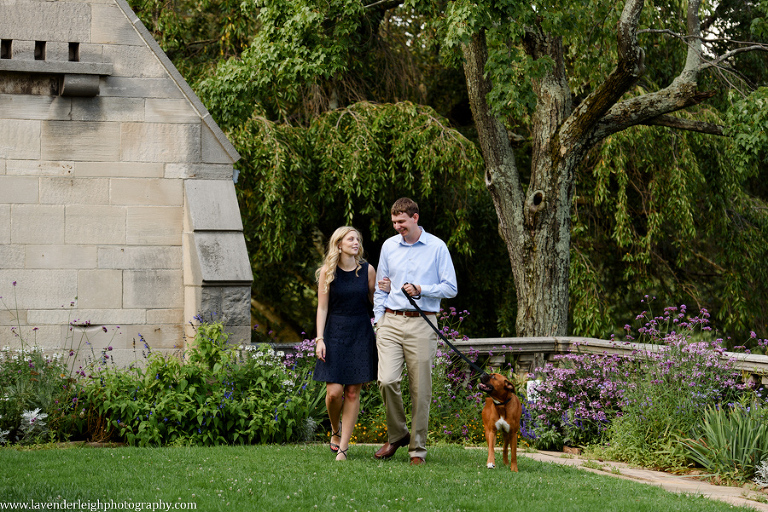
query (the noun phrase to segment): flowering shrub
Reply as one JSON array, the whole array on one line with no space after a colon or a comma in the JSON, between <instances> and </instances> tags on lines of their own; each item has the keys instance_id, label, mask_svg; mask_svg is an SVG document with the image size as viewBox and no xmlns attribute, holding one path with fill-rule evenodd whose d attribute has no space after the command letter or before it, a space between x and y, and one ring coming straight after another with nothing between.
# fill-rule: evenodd
<instances>
[{"instance_id":1,"label":"flowering shrub","mask_svg":"<svg viewBox=\"0 0 768 512\"><path fill-rule=\"evenodd\" d=\"M305 392L310 383L307 372L286 367L283 353L277 353L267 345L241 350L227 345L221 321L201 325L184 362L181 358L153 353L145 343L148 356L146 367L133 366L126 369L107 367L80 382L66 412L79 432L96 439L123 439L130 444L145 445L183 444L210 445L237 443L263 443L296 441L305 437L311 396Z\"/></svg>"},{"instance_id":2,"label":"flowering shrub","mask_svg":"<svg viewBox=\"0 0 768 512\"><path fill-rule=\"evenodd\" d=\"M663 315L655 317L646 311L636 317L647 321L638 331L640 340L653 345L653 349L633 354L634 367L621 404L622 413L611 426L610 435L611 447L608 453L621 460L652 467L673 468L686 464L686 454L675 441L676 436L688 437L701 420L702 413L707 407L736 402L747 388L741 381L740 373L734 369L733 360L725 360L721 357L724 351L722 339L713 339L707 311L702 309L698 316L688 317L685 306L665 308Z\"/></svg>"},{"instance_id":3,"label":"flowering shrub","mask_svg":"<svg viewBox=\"0 0 768 512\"><path fill-rule=\"evenodd\" d=\"M627 376L623 360L617 356L572 353L553 357L555 361L537 369L536 374L543 376L543 382L534 388L538 399L526 403L533 425L525 425L527 431L532 431L534 435L534 445L541 448L561 449L564 444L574 446L592 444L603 440L607 427L619 411L619 404L623 396L623 384Z\"/></svg>"},{"instance_id":4,"label":"flowering shrub","mask_svg":"<svg viewBox=\"0 0 768 512\"><path fill-rule=\"evenodd\" d=\"M23 343L22 348L15 350L5 347L0 353L0 427L0 431L6 435L0 436L0 443L13 442L27 444L44 438L48 440L48 428L43 420L49 413L57 408L59 401L64 399L67 378L66 367L59 354L47 356L37 347L27 348ZM39 420L36 429L34 423Z\"/></svg>"},{"instance_id":5,"label":"flowering shrub","mask_svg":"<svg viewBox=\"0 0 768 512\"><path fill-rule=\"evenodd\" d=\"M709 406L736 402L746 389L731 361L722 359L723 339L713 339L706 309L697 316L689 317L685 306L665 308L663 315L656 317L646 310L636 318L646 322L638 330L637 341L650 345L651 349L632 353L631 357L574 353L554 357L556 361L534 371L544 381L534 388L538 399L526 402L521 431L532 437L536 447L560 449L563 444L586 445L607 442L609 456L641 465L668 468L686 464L686 454L675 440L675 436L688 436L700 420L702 410ZM635 341L631 327L626 325L627 342Z\"/></svg>"}]
</instances>

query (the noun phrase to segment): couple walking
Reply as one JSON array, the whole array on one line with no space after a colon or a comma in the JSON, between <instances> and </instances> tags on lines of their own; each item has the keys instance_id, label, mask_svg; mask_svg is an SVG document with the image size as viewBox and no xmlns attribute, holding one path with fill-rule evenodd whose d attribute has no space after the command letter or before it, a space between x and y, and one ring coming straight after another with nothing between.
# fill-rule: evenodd
<instances>
[{"instance_id":1,"label":"couple walking","mask_svg":"<svg viewBox=\"0 0 768 512\"><path fill-rule=\"evenodd\" d=\"M437 347L437 335L411 306L401 287L405 290L434 322L442 299L455 297L457 290L455 270L445 242L420 228L418 204L408 198L400 198L392 205L391 218L396 235L383 242L378 271L362 260L363 250L360 233L352 227L343 227L336 230L330 239L323 266L318 271L318 296L315 381L326 382L326 403L332 429L331 450L337 453L336 460L346 460L350 439L360 408L360 391L363 383L377 379L386 411L388 442L373 455L378 459L391 458L399 447L408 446L411 464L417 465L425 462L429 412L432 392L431 370ZM408 430L400 386L404 366L408 367L409 385L412 402L412 423ZM367 307L372 301L376 333L371 326Z\"/></svg>"}]
</instances>

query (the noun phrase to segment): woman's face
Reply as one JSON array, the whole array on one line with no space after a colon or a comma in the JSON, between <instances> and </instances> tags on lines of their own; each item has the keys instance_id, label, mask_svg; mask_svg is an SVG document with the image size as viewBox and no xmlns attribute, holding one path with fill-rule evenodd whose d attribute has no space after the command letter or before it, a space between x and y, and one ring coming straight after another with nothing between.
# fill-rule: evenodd
<instances>
[{"instance_id":1,"label":"woman's face","mask_svg":"<svg viewBox=\"0 0 768 512\"><path fill-rule=\"evenodd\" d=\"M360 245L359 237L355 231L349 231L343 238L340 243L339 248L341 254L351 256L357 256L359 251Z\"/></svg>"}]
</instances>

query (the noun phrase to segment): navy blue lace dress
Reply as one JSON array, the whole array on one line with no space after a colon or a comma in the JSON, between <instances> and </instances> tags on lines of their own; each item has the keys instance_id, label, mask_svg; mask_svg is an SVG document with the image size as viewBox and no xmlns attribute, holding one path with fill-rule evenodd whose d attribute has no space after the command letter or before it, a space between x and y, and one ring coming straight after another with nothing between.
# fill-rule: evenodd
<instances>
[{"instance_id":1,"label":"navy blue lace dress","mask_svg":"<svg viewBox=\"0 0 768 512\"><path fill-rule=\"evenodd\" d=\"M362 263L357 276L355 270L347 272L337 266L335 279L329 285L329 302L324 334L324 340L326 347L326 361L317 360L313 378L317 381L344 384L366 383L377 379L378 358L375 335L371 325L370 309L368 295L368 263Z\"/></svg>"}]
</instances>

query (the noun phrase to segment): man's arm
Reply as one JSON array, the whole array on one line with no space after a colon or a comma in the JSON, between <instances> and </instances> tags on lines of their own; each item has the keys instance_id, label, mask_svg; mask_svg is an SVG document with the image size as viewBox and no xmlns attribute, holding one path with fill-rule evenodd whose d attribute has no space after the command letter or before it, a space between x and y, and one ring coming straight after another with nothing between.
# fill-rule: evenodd
<instances>
[{"instance_id":1,"label":"man's arm","mask_svg":"<svg viewBox=\"0 0 768 512\"><path fill-rule=\"evenodd\" d=\"M457 280L455 271L450 254L446 246L442 243L440 249L437 251L435 264L439 282L435 284L428 284L420 285L421 289L420 292L422 296L427 297L451 299L457 295Z\"/></svg>"}]
</instances>

